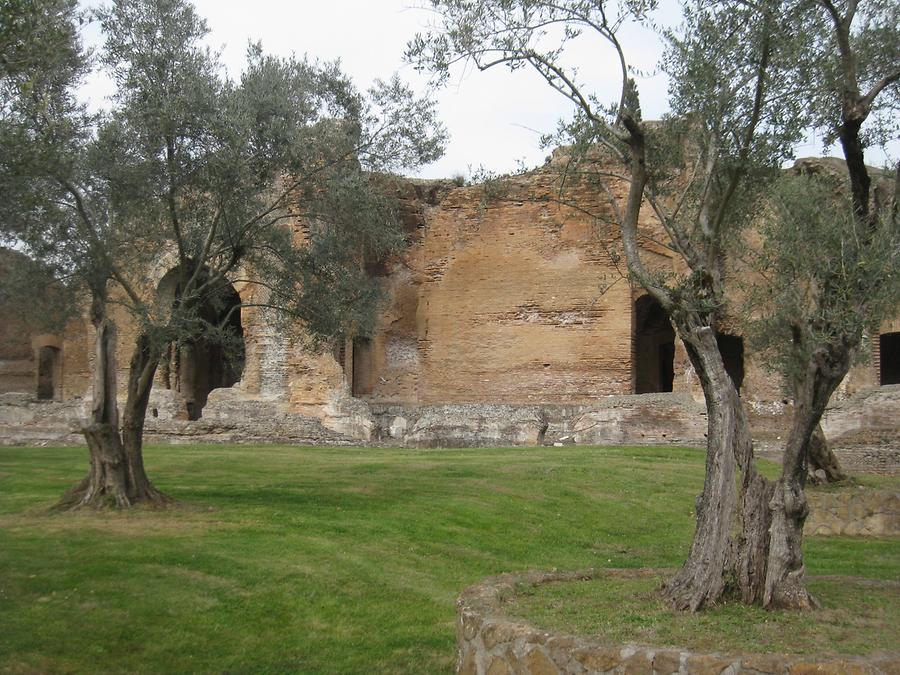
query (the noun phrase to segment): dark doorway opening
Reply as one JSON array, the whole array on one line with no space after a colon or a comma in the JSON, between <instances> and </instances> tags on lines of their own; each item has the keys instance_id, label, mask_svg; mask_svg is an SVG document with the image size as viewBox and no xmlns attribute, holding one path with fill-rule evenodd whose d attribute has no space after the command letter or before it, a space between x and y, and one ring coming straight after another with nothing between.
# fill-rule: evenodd
<instances>
[{"instance_id":1,"label":"dark doorway opening","mask_svg":"<svg viewBox=\"0 0 900 675\"><path fill-rule=\"evenodd\" d=\"M351 392L354 397L371 394L374 387L374 374L372 356L372 344L370 338L356 337L353 341L352 366L352 377Z\"/></svg>"},{"instance_id":2,"label":"dark doorway opening","mask_svg":"<svg viewBox=\"0 0 900 675\"><path fill-rule=\"evenodd\" d=\"M745 374L744 367L744 345L743 338L723 333L716 333L716 339L720 353L723 359L725 369L735 386L738 392L740 392Z\"/></svg>"},{"instance_id":3,"label":"dark doorway opening","mask_svg":"<svg viewBox=\"0 0 900 675\"><path fill-rule=\"evenodd\" d=\"M196 329L197 337L184 339L170 346L162 367L162 378L166 387L181 392L184 401L185 413L189 420L199 419L206 404L211 391L218 388L228 388L239 382L243 373L245 358L244 334L241 321L241 301L239 295L230 283L226 282L206 290L201 298L193 300L196 304ZM176 269L171 271L160 283L160 293L164 300L168 297L168 303L181 296Z\"/></svg>"},{"instance_id":4,"label":"dark doorway opening","mask_svg":"<svg viewBox=\"0 0 900 675\"><path fill-rule=\"evenodd\" d=\"M60 350L58 348L50 346L44 346L39 349L38 354L38 369L37 398L40 400L54 400L58 398L58 374Z\"/></svg>"},{"instance_id":5,"label":"dark doorway opening","mask_svg":"<svg viewBox=\"0 0 900 675\"><path fill-rule=\"evenodd\" d=\"M900 332L894 332L881 335L879 339L880 355L880 385L896 384L900 384Z\"/></svg>"},{"instance_id":6,"label":"dark doorway opening","mask_svg":"<svg viewBox=\"0 0 900 675\"><path fill-rule=\"evenodd\" d=\"M634 303L634 328L633 351L634 373L634 390L636 394L659 392L671 392L673 388L674 368L675 334L667 314L660 304L649 295L644 295Z\"/></svg>"}]
</instances>

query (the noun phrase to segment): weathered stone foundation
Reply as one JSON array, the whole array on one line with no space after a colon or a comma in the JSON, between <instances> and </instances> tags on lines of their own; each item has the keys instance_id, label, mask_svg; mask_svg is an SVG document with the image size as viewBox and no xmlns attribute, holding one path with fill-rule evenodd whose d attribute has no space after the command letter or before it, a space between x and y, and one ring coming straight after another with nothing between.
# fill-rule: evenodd
<instances>
[{"instance_id":1,"label":"weathered stone foundation","mask_svg":"<svg viewBox=\"0 0 900 675\"><path fill-rule=\"evenodd\" d=\"M524 405L475 403L438 405L384 404L352 397L340 390L323 406L299 408L283 398L265 397L236 388L212 390L201 420L185 420L177 392L161 388L153 389L146 426L148 442L200 442L364 445L369 444L403 447L484 447L558 445L655 445L704 446L707 422L703 405L687 394L677 393L607 396L594 403L581 405ZM830 442L845 469L851 472L900 474L900 385L863 393L829 410ZM0 444L82 444L79 428L86 415L86 401L78 398L63 402L39 401L26 394L0 394ZM790 410L756 411L752 417L758 456L778 460Z\"/></svg>"},{"instance_id":2,"label":"weathered stone foundation","mask_svg":"<svg viewBox=\"0 0 900 675\"><path fill-rule=\"evenodd\" d=\"M625 674L668 675L708 674L787 675L814 673L826 675L844 675L848 673L886 674L900 672L900 655L842 659L788 656L773 654L699 654L687 650L636 645L605 645L587 638L549 633L526 622L505 616L501 606L503 600L515 594L517 585L589 579L616 572L591 570L586 572L509 574L491 578L464 591L457 603L457 672L461 675L496 675Z\"/></svg>"}]
</instances>

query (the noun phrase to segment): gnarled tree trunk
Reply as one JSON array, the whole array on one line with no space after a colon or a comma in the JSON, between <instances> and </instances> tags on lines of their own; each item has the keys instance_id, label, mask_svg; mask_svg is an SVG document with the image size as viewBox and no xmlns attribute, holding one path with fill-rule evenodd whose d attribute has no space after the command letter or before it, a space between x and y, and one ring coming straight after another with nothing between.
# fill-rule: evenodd
<instances>
[{"instance_id":1,"label":"gnarled tree trunk","mask_svg":"<svg viewBox=\"0 0 900 675\"><path fill-rule=\"evenodd\" d=\"M697 524L689 556L680 570L666 586L663 596L672 608L695 611L720 599L726 587L726 571L732 548L733 520L738 502L737 488L735 478L738 460L751 444L748 422L735 387L726 371L716 342L714 330L708 326L695 327L677 317L673 317L704 392L708 417L706 472L703 491L697 500L696 513Z\"/></svg>"},{"instance_id":2,"label":"gnarled tree trunk","mask_svg":"<svg viewBox=\"0 0 900 675\"><path fill-rule=\"evenodd\" d=\"M693 328L680 322L679 332L704 391L708 417L706 476L703 491L697 501L697 524L689 556L680 570L667 585L664 594L666 602L675 609L694 611L715 603L733 586L743 602L762 605L768 568L770 527L772 520L770 501L776 486L757 472L748 418L736 388L726 372L712 327ZM736 480L736 471L741 473L740 490Z\"/></svg>"},{"instance_id":3,"label":"gnarled tree trunk","mask_svg":"<svg viewBox=\"0 0 900 675\"><path fill-rule=\"evenodd\" d=\"M137 340L130 364L127 395L122 424L122 441L128 463L129 479L132 492L138 500L159 504L170 502L170 498L155 488L147 476L143 463L142 449L144 426L153 381L161 355L158 348L154 345L146 334L141 334Z\"/></svg>"},{"instance_id":4,"label":"gnarled tree trunk","mask_svg":"<svg viewBox=\"0 0 900 675\"><path fill-rule=\"evenodd\" d=\"M90 468L88 474L81 482L62 497L56 508L60 510L76 509L88 506L98 508L107 507L126 508L141 502L159 504L169 502L169 498L154 488L147 477L143 465L141 447L144 417L158 357L154 357L146 336L140 336L131 364L128 395L125 411L123 429L120 435L117 401L116 362L116 326L107 316L105 291L94 293L90 315L95 329L95 359L93 377L93 402L90 420L82 428L90 453ZM149 373L149 377L141 378L140 372Z\"/></svg>"},{"instance_id":5,"label":"gnarled tree trunk","mask_svg":"<svg viewBox=\"0 0 900 675\"><path fill-rule=\"evenodd\" d=\"M770 502L771 524L763 606L770 608L805 609L816 609L820 605L804 586L805 569L802 550L803 527L809 511L805 491L810 445L830 397L849 369L853 349L842 347L834 350L822 349L814 351L806 370L795 388L795 412L786 442L781 475Z\"/></svg>"}]
</instances>

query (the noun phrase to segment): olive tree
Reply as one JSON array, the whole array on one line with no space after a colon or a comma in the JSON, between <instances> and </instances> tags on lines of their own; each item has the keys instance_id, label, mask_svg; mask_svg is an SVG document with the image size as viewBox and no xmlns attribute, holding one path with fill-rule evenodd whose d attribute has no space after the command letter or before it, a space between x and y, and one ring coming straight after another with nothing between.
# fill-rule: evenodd
<instances>
[{"instance_id":1,"label":"olive tree","mask_svg":"<svg viewBox=\"0 0 900 675\"><path fill-rule=\"evenodd\" d=\"M764 225L765 243L761 262L771 271L773 295L761 320L770 350L781 364L794 396L794 414L785 445L782 472L768 504L771 518L764 598L765 605L806 607L816 603L803 586L802 532L808 508L804 490L811 448L815 445L815 433L829 400L859 354L865 334L877 331L884 319L896 315L900 301L900 280L897 273L900 249L900 164L873 190L872 174L864 159L867 147L897 138L900 97L900 6L893 2L813 0L796 3L804 24L795 67L807 117L829 142L838 141L846 161L849 200L846 185L824 183L813 175L786 180L775 194L776 217Z\"/></svg>"},{"instance_id":2,"label":"olive tree","mask_svg":"<svg viewBox=\"0 0 900 675\"><path fill-rule=\"evenodd\" d=\"M653 124L642 119L638 86L628 65L621 29L626 22L645 20L656 4L650 1L548 0L431 0L437 19L431 31L410 43L407 57L445 80L456 63L474 64L477 69L531 67L551 89L572 102L576 118L563 126L561 135L582 150L586 172L599 151L609 165L592 175L598 189L607 192L613 220L617 223L630 275L668 312L703 388L708 416L705 484L696 506L697 524L688 559L663 592L674 608L696 610L720 599L731 581L744 602L797 607L812 606L813 600L802 588L802 565L779 563L780 542L770 550L770 525L790 519L792 531L803 522L793 517L792 505L771 497L786 492L757 473L747 416L735 386L727 375L716 339L716 326L735 312L728 304L729 250L743 227L752 221L765 194L806 126L819 120L809 88L813 51L821 52L834 42L825 33L814 50L805 25L814 6L806 2L684 2L683 25L676 31L663 31L667 48L660 66L668 75L671 115ZM578 64L566 61L566 47L589 36L606 49L597 51L620 76L621 87L610 102L579 75ZM683 273L668 276L654 272L641 253L639 220L642 209L652 210ZM807 445L813 426L804 421L797 442ZM863 29L890 30L886 21Z\"/></svg>"},{"instance_id":3,"label":"olive tree","mask_svg":"<svg viewBox=\"0 0 900 675\"><path fill-rule=\"evenodd\" d=\"M84 430L91 456L90 475L63 500L67 506L167 501L147 478L142 459L143 428L149 397L160 361L172 344L185 359L200 339L228 342L231 314L252 303L301 320L311 335L319 339L368 330L377 298L375 284L363 271L363 261L385 255L403 242L393 203L379 192L367 171L390 171L431 161L440 155L444 136L429 100L416 97L396 79L378 83L368 92L360 93L334 63L267 56L259 45L250 45L245 70L237 82L225 76L217 54L201 44L209 29L186 0L117 0L95 14L105 41L92 62L81 53L69 14L38 11L37 24L53 21L66 31L74 65L65 75L55 66L23 83L14 82L2 122L4 161L1 178L4 193L16 196L3 205L3 232L88 293L96 336L92 415ZM116 87L109 110L89 116L74 98L80 72L95 63L110 73ZM117 410L115 317L122 307L138 328L132 351L121 422ZM204 305L217 305L237 280L253 286L253 295L224 312L203 313ZM174 281L169 297L160 300L154 280L145 277L164 258L171 258Z\"/></svg>"}]
</instances>

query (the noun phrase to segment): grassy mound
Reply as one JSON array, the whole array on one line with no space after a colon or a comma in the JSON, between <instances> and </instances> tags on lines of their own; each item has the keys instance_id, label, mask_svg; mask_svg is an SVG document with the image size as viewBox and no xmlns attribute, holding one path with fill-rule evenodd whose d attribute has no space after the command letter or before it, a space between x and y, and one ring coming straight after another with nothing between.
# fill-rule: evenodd
<instances>
[{"instance_id":1,"label":"grassy mound","mask_svg":"<svg viewBox=\"0 0 900 675\"><path fill-rule=\"evenodd\" d=\"M619 573L613 571L588 581L572 581L523 586L504 605L504 613L524 619L544 629L557 633L587 636L609 644L635 644L688 649L693 652L762 653L831 656L860 656L897 651L897 628L900 624L900 582L836 576L811 578L809 587L824 606L819 611L807 613L764 610L735 603L726 603L697 614L670 611L661 601L659 589L670 572L646 571ZM896 553L896 543L889 540L870 540L865 545L866 554L889 566Z\"/></svg>"}]
</instances>

